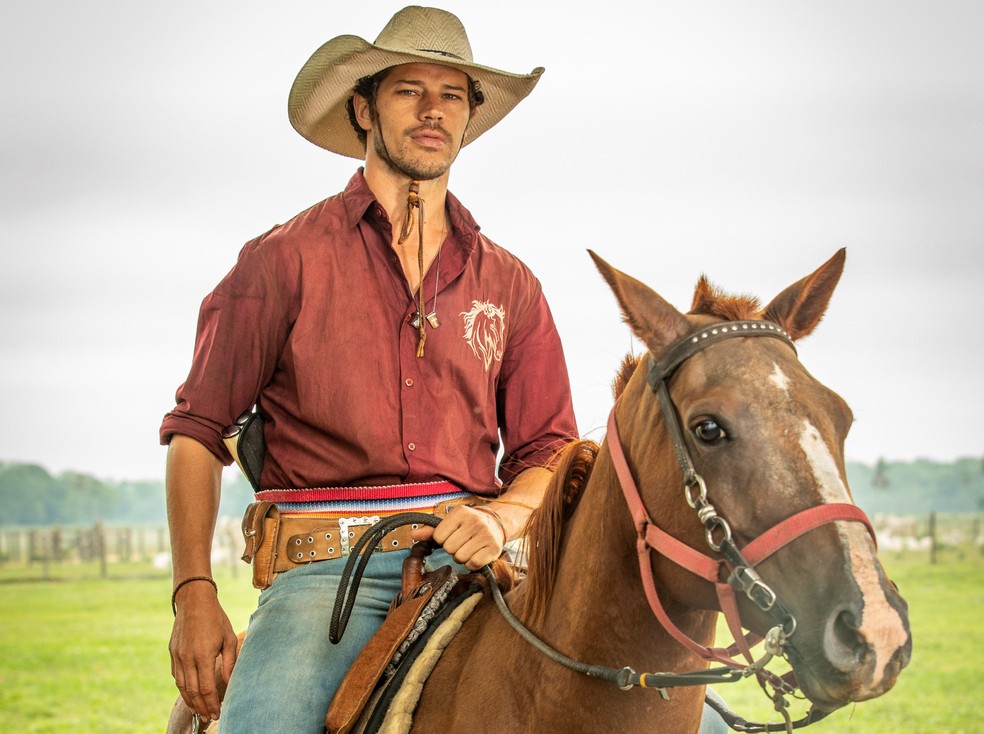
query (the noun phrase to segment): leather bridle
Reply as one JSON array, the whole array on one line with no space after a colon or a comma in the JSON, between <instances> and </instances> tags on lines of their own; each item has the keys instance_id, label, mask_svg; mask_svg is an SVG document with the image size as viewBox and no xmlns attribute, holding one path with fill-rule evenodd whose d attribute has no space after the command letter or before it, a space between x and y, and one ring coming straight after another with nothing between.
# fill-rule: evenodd
<instances>
[{"instance_id":1,"label":"leather bridle","mask_svg":"<svg viewBox=\"0 0 984 734\"><path fill-rule=\"evenodd\" d=\"M677 369L692 356L721 341L737 337L769 337L778 339L796 351L792 339L779 325L762 321L735 321L709 326L683 339L657 361L649 355L647 380L659 403L666 428L680 467L686 501L695 511L704 528L707 545L715 555L707 555L688 546L661 529L649 516L624 454L619 436L615 407L609 417L607 439L610 454L637 532L637 548L643 585L652 611L671 636L703 659L745 669L747 663L734 660L734 647L751 663L750 646L759 640L743 633L737 605L736 591L742 593L778 624L770 633L773 654L778 654L796 628L795 618L776 593L758 574L755 567L788 543L822 525L840 520L864 523L874 541L875 533L864 511L850 503L829 503L810 508L792 515L739 549L733 539L730 526L709 500L706 484L694 466L667 384ZM692 640L673 623L660 600L653 575L650 553L656 553L714 585L721 609L736 643L731 649L708 648ZM721 582L722 573L727 571L727 581Z\"/></svg>"}]
</instances>

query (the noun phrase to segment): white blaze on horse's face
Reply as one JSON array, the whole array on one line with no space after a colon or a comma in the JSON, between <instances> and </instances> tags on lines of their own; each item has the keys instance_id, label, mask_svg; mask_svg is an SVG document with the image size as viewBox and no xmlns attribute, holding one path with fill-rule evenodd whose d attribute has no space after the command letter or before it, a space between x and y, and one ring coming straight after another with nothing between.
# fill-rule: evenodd
<instances>
[{"instance_id":1,"label":"white blaze on horse's face","mask_svg":"<svg viewBox=\"0 0 984 734\"><path fill-rule=\"evenodd\" d=\"M808 420L804 420L800 436L800 445L804 452L811 467L822 497L826 503L845 502L851 502L851 498L841 478L837 463L818 429L811 424Z\"/></svg>"},{"instance_id":2,"label":"white blaze on horse's face","mask_svg":"<svg viewBox=\"0 0 984 734\"><path fill-rule=\"evenodd\" d=\"M883 692L885 673L897 651L908 643L904 623L898 612L889 602L877 574L873 546L865 529L857 523L836 522L836 526L847 553L852 577L857 584L862 598L861 613L857 633L871 648L876 659L869 686L873 695ZM852 502L838 470L836 461L820 433L808 420L804 420L799 442L811 467L822 497L827 502Z\"/></svg>"},{"instance_id":3,"label":"white blaze on horse's face","mask_svg":"<svg viewBox=\"0 0 984 734\"><path fill-rule=\"evenodd\" d=\"M770 381L780 389L787 397L789 394L790 379L787 377L778 364L774 364L773 372L769 377Z\"/></svg>"}]
</instances>

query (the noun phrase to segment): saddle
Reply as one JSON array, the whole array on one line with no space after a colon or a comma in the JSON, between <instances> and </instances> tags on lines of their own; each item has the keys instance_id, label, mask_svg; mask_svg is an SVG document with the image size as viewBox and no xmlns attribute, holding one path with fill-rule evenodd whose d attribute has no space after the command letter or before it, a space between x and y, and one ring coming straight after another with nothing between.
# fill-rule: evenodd
<instances>
[{"instance_id":1,"label":"saddle","mask_svg":"<svg viewBox=\"0 0 984 734\"><path fill-rule=\"evenodd\" d=\"M402 694L401 713L408 720L407 701L411 712L429 672L446 645L480 599L487 583L477 573L459 577L448 565L431 572L424 572L424 561L434 548L429 543L417 543L403 562L401 592L393 602L384 622L359 654L335 695L325 719L326 734L370 734L378 731L420 653L426 649L431 650L423 678L415 684L413 694ZM458 617L451 629L438 633L446 619ZM504 564L498 576L511 576Z\"/></svg>"}]
</instances>

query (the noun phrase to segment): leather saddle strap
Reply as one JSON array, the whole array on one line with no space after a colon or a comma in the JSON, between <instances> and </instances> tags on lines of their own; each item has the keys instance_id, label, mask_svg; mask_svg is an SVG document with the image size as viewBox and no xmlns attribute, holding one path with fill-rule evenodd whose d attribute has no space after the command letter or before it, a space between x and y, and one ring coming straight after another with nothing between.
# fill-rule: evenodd
<instances>
[{"instance_id":1,"label":"leather saddle strap","mask_svg":"<svg viewBox=\"0 0 984 734\"><path fill-rule=\"evenodd\" d=\"M434 594L444 586L452 572L450 566L443 566L438 570L426 575L409 597L405 596L402 603L390 612L379 629L360 652L335 695L325 719L328 734L347 734L358 719L390 661L403 641L409 635L422 611ZM416 549L404 563L412 563L411 558Z\"/></svg>"}]
</instances>

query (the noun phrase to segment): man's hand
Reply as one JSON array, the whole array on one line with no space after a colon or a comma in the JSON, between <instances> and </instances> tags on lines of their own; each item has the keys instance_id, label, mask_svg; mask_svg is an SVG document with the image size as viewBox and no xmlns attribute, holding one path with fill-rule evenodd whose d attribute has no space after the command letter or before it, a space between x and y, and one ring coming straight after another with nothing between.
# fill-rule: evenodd
<instances>
[{"instance_id":1,"label":"man's hand","mask_svg":"<svg viewBox=\"0 0 984 734\"><path fill-rule=\"evenodd\" d=\"M237 655L237 638L227 616L219 604L214 590L209 583L189 583L179 590L176 602L177 612L169 645L171 660L171 671L182 698L188 707L204 719L213 720L220 718L220 693L217 686L216 661L221 655L221 673L224 683L228 683Z\"/></svg>"},{"instance_id":2,"label":"man's hand","mask_svg":"<svg viewBox=\"0 0 984 734\"><path fill-rule=\"evenodd\" d=\"M453 509L437 527L424 526L412 531L411 535L416 542L431 538L459 562L470 570L475 571L497 559L501 554L506 541L505 532L491 514L463 505Z\"/></svg>"},{"instance_id":3,"label":"man's hand","mask_svg":"<svg viewBox=\"0 0 984 734\"><path fill-rule=\"evenodd\" d=\"M490 501L487 507L495 513L462 505L454 508L436 528L425 526L411 532L411 536L416 542L432 538L459 562L473 572L499 558L507 541L523 536L531 511L541 503L543 495L553 476L551 470L541 467L530 467L516 477L502 497Z\"/></svg>"}]
</instances>

